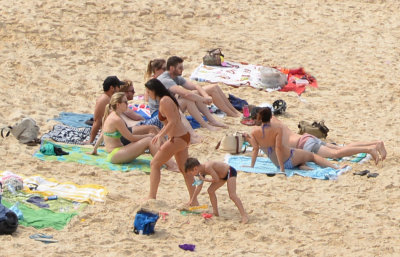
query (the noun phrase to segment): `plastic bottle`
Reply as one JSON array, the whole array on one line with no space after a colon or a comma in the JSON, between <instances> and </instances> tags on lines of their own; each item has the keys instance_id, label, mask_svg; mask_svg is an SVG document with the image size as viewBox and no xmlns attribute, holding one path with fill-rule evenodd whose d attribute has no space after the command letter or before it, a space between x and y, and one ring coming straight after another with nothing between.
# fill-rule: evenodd
<instances>
[{"instance_id":1,"label":"plastic bottle","mask_svg":"<svg viewBox=\"0 0 400 257\"><path fill-rule=\"evenodd\" d=\"M46 201L51 200L57 200L58 199L57 195L54 195L46 197L45 198Z\"/></svg>"}]
</instances>

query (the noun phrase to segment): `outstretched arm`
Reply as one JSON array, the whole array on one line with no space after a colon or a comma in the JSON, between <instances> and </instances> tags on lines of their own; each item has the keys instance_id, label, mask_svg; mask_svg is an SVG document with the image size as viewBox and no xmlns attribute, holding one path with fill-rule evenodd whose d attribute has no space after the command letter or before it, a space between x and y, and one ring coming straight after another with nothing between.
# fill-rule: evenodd
<instances>
[{"instance_id":1,"label":"outstretched arm","mask_svg":"<svg viewBox=\"0 0 400 257\"><path fill-rule=\"evenodd\" d=\"M187 80L183 86L187 89L192 90L197 90L202 97L206 99L206 104L211 104L212 102L212 98L200 85L192 83L193 82L188 81Z\"/></svg>"},{"instance_id":2,"label":"outstretched arm","mask_svg":"<svg viewBox=\"0 0 400 257\"><path fill-rule=\"evenodd\" d=\"M251 167L254 167L256 160L258 156L259 150L259 145L254 135L254 131L250 134L252 135L248 137L248 141L249 141L253 148L252 154Z\"/></svg>"},{"instance_id":3,"label":"outstretched arm","mask_svg":"<svg viewBox=\"0 0 400 257\"><path fill-rule=\"evenodd\" d=\"M285 171L283 159L283 154L282 137L282 130L281 128L277 128L277 133L275 139L275 148L278 161L278 163L280 167L281 172L283 172Z\"/></svg>"},{"instance_id":4,"label":"outstretched arm","mask_svg":"<svg viewBox=\"0 0 400 257\"><path fill-rule=\"evenodd\" d=\"M93 155L97 155L97 149L103 141L103 131L100 136L96 142L96 144L94 146L93 150L91 154Z\"/></svg>"},{"instance_id":5,"label":"outstretched arm","mask_svg":"<svg viewBox=\"0 0 400 257\"><path fill-rule=\"evenodd\" d=\"M197 197L201 191L203 186L203 184L201 184L197 186L195 190L189 203L188 202L189 207Z\"/></svg>"}]
</instances>

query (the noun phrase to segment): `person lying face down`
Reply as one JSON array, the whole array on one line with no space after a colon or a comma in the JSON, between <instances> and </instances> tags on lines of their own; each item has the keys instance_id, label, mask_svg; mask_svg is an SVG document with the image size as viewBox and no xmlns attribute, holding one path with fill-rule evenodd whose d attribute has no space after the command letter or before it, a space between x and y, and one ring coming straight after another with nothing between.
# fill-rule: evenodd
<instances>
[{"instance_id":1,"label":"person lying face down","mask_svg":"<svg viewBox=\"0 0 400 257\"><path fill-rule=\"evenodd\" d=\"M385 159L387 154L383 141L378 140L354 142L341 146L325 142L312 135L306 133L302 135L296 133L289 129L290 128L277 118L274 115L271 119L271 124L278 127L282 128L282 138L283 144L287 145L288 147L300 149L311 152L317 154L322 157L327 158L338 159L347 156L351 156L360 153L366 153L370 154L373 158L376 164L381 160L382 161Z\"/></svg>"},{"instance_id":2,"label":"person lying face down","mask_svg":"<svg viewBox=\"0 0 400 257\"><path fill-rule=\"evenodd\" d=\"M258 114L258 120L262 124L254 128L251 133L251 136L245 134L246 139L249 141L253 148L251 167L254 167L260 147L264 152L275 165L282 173L287 169L292 169L297 167L301 169L307 170L311 169L305 163L311 161L322 167L330 167L338 170L337 166L326 159L316 154L299 149L291 148L284 144L283 144L282 136L283 132L281 127L271 123L272 112L270 108L262 108Z\"/></svg>"}]
</instances>

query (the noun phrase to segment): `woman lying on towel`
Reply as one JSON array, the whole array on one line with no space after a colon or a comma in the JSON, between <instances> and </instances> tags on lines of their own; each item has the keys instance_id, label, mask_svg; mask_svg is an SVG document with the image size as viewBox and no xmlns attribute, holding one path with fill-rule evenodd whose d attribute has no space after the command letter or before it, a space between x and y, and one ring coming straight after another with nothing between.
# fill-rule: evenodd
<instances>
[{"instance_id":1,"label":"woman lying on towel","mask_svg":"<svg viewBox=\"0 0 400 257\"><path fill-rule=\"evenodd\" d=\"M122 113L126 111L128 103L125 93L114 93L111 98L109 103L106 107L103 119L103 123L102 132L94 147L92 154L97 154L97 149L104 139L106 152L108 152L107 161L115 164L128 163L132 161L145 152L146 149L149 149L151 154L154 156L157 152L161 144L152 144L151 141L155 134L151 134L135 135L131 134L121 116ZM177 170L176 163L167 160L165 163L170 170ZM124 146L120 140L122 136L131 142L130 144Z\"/></svg>"},{"instance_id":2,"label":"woman lying on towel","mask_svg":"<svg viewBox=\"0 0 400 257\"><path fill-rule=\"evenodd\" d=\"M159 80L154 78L146 82L145 86L148 94L151 98L159 101L159 109L158 116L160 121L164 123L164 125L160 132L153 138L152 143L156 144L167 135L169 140L163 144L151 162L149 199L156 199L157 192L160 180L160 167L174 156L177 164L184 178L189 194L189 199L192 199L195 188L193 185L194 179L193 175L185 172L184 166L188 156L188 149L190 142L190 133L184 125L179 110L179 105L177 100L163 84ZM198 205L197 198L191 203L194 205Z\"/></svg>"},{"instance_id":3,"label":"woman lying on towel","mask_svg":"<svg viewBox=\"0 0 400 257\"><path fill-rule=\"evenodd\" d=\"M309 170L312 168L306 165L306 162L313 162L322 167L330 167L338 170L339 167L322 157L318 155L299 149L290 148L282 143L282 128L271 123L270 121L272 116L271 109L267 107L262 109L258 114L257 120L261 122L261 126L254 128L250 136L246 135L253 148L251 167L254 167L259 150L261 148L280 171L283 172L287 169L300 168L298 169Z\"/></svg>"}]
</instances>

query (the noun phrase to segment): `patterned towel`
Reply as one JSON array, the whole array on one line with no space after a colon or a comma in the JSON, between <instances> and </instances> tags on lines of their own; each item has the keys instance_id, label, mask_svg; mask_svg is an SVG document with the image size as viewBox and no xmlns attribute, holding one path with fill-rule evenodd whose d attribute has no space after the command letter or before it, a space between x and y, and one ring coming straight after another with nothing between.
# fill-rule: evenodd
<instances>
[{"instance_id":1,"label":"patterned towel","mask_svg":"<svg viewBox=\"0 0 400 257\"><path fill-rule=\"evenodd\" d=\"M72 144L82 145L84 141L88 141L90 139L90 135L91 127L81 128L71 127L66 125L60 124L58 124L54 126L52 130L47 133L42 135L41 140L51 139L57 142ZM96 141L98 136L97 136L95 141Z\"/></svg>"},{"instance_id":2,"label":"patterned towel","mask_svg":"<svg viewBox=\"0 0 400 257\"><path fill-rule=\"evenodd\" d=\"M286 92L289 91L294 91L299 95L305 91L305 86L309 85L317 88L317 83L314 77L304 72L304 68L294 69L288 69L276 67L278 70L287 75L288 79L288 84L281 89L279 88L272 89L266 88L261 81L261 73L260 71L263 66L249 64L245 64L226 61L226 66L205 66L201 64L195 69L191 75L190 79L201 82L205 82L216 83L220 82L229 85L237 87L242 86L248 86L269 92L278 90Z\"/></svg>"},{"instance_id":3,"label":"patterned towel","mask_svg":"<svg viewBox=\"0 0 400 257\"><path fill-rule=\"evenodd\" d=\"M79 185L72 182L59 182L52 178L47 178L40 175L35 175L28 177L22 177L24 183L24 187L23 191L30 194L40 194L46 196L56 195L60 198L68 199L69 200L79 202L86 202L91 204L95 202L104 202L105 198L109 191L103 186L94 184ZM0 179L5 176L9 176L10 174L19 176L9 171L4 172L0 173ZM29 189L29 185L35 185L36 189L32 191Z\"/></svg>"},{"instance_id":4,"label":"patterned towel","mask_svg":"<svg viewBox=\"0 0 400 257\"><path fill-rule=\"evenodd\" d=\"M40 159L44 161L49 161L72 162L76 162L82 164L92 165L97 166L106 170L120 171L125 172L132 170L139 170L149 174L150 171L150 161L152 157L148 155L142 155L138 158L131 162L126 164L113 164L105 160L108 154L104 149L98 149L98 155L96 156L90 154L94 147L86 147L74 145L62 144L57 144L65 151L69 153L69 155L55 156L51 156L43 155L39 150L35 152L33 156ZM45 144L49 140L43 140L41 144Z\"/></svg>"},{"instance_id":5,"label":"patterned towel","mask_svg":"<svg viewBox=\"0 0 400 257\"><path fill-rule=\"evenodd\" d=\"M238 170L241 171L253 173L276 174L283 174L276 167L268 158L262 157L258 157L254 168L249 167L251 164L251 157L245 156L240 156L226 155L225 160L226 163ZM323 168L311 162L309 162L306 164L314 170L306 171L298 169L285 169L285 174L288 178L296 174L304 177L308 177L325 180L331 179L337 179L338 176L350 170L351 169L350 165L343 169Z\"/></svg>"}]
</instances>

